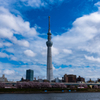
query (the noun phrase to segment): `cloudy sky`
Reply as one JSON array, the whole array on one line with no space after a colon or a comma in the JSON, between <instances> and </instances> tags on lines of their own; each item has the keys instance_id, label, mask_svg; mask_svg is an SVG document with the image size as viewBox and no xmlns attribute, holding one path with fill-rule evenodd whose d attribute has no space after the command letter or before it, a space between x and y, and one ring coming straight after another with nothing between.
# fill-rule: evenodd
<instances>
[{"instance_id":1,"label":"cloudy sky","mask_svg":"<svg viewBox=\"0 0 100 100\"><path fill-rule=\"evenodd\" d=\"M34 77L38 78L46 78L46 69L47 49L46 45L48 28L48 16L51 16L51 29L53 45L52 50L52 55L53 63L52 61L54 72L54 78L59 77L59 78L63 77L64 74L75 74L75 75L84 77L87 80L91 78L95 80L100 77L100 1L98 0L0 0L0 78L4 73L6 78L11 81L12 80L16 81L21 79L21 76L25 78L27 69L33 69L34 71Z\"/></svg>"}]
</instances>

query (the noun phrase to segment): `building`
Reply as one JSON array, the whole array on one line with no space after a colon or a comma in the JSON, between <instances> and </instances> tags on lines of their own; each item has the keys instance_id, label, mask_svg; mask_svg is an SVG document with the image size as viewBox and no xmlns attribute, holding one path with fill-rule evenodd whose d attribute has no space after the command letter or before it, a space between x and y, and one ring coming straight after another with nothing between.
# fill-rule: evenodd
<instances>
[{"instance_id":1,"label":"building","mask_svg":"<svg viewBox=\"0 0 100 100\"><path fill-rule=\"evenodd\" d=\"M47 79L50 83L53 79L53 73L52 60L52 46L53 44L51 40L51 37L52 33L51 35L50 24L50 15L49 17L49 27L47 35L48 35L48 41L46 42L47 48Z\"/></svg>"},{"instance_id":2,"label":"building","mask_svg":"<svg viewBox=\"0 0 100 100\"><path fill-rule=\"evenodd\" d=\"M94 83L94 82L92 79L91 81L91 77L89 81L86 82L89 83Z\"/></svg>"},{"instance_id":3,"label":"building","mask_svg":"<svg viewBox=\"0 0 100 100\"><path fill-rule=\"evenodd\" d=\"M96 82L96 83L100 83L100 79L98 78Z\"/></svg>"},{"instance_id":4,"label":"building","mask_svg":"<svg viewBox=\"0 0 100 100\"><path fill-rule=\"evenodd\" d=\"M6 79L4 73L1 78L0 76L0 82L8 82L7 77Z\"/></svg>"},{"instance_id":5,"label":"building","mask_svg":"<svg viewBox=\"0 0 100 100\"><path fill-rule=\"evenodd\" d=\"M56 83L61 83L63 81L57 77L57 78L54 79L50 82L54 82L53 83L55 82Z\"/></svg>"},{"instance_id":6,"label":"building","mask_svg":"<svg viewBox=\"0 0 100 100\"><path fill-rule=\"evenodd\" d=\"M28 70L26 70L26 80L29 81L33 81L33 79L34 75L33 77L34 71L30 69Z\"/></svg>"},{"instance_id":7,"label":"building","mask_svg":"<svg viewBox=\"0 0 100 100\"><path fill-rule=\"evenodd\" d=\"M68 76L68 82L76 82L76 75L71 74L66 76Z\"/></svg>"},{"instance_id":8,"label":"building","mask_svg":"<svg viewBox=\"0 0 100 100\"><path fill-rule=\"evenodd\" d=\"M55 82L58 83L62 82L62 80L57 77L56 79L55 77Z\"/></svg>"},{"instance_id":9,"label":"building","mask_svg":"<svg viewBox=\"0 0 100 100\"><path fill-rule=\"evenodd\" d=\"M78 84L79 83L84 83L85 82L85 78L79 76L76 80Z\"/></svg>"},{"instance_id":10,"label":"building","mask_svg":"<svg viewBox=\"0 0 100 100\"><path fill-rule=\"evenodd\" d=\"M44 79L43 82L50 82L46 79Z\"/></svg>"},{"instance_id":11,"label":"building","mask_svg":"<svg viewBox=\"0 0 100 100\"><path fill-rule=\"evenodd\" d=\"M38 79L38 82L43 82L43 80L42 79Z\"/></svg>"},{"instance_id":12,"label":"building","mask_svg":"<svg viewBox=\"0 0 100 100\"><path fill-rule=\"evenodd\" d=\"M62 82L68 82L68 78L66 73L63 78L62 76Z\"/></svg>"},{"instance_id":13,"label":"building","mask_svg":"<svg viewBox=\"0 0 100 100\"><path fill-rule=\"evenodd\" d=\"M68 77L66 73L64 76L64 82L68 82Z\"/></svg>"},{"instance_id":14,"label":"building","mask_svg":"<svg viewBox=\"0 0 100 100\"><path fill-rule=\"evenodd\" d=\"M22 77L20 81L22 82L27 81L29 80L27 80Z\"/></svg>"},{"instance_id":15,"label":"building","mask_svg":"<svg viewBox=\"0 0 100 100\"><path fill-rule=\"evenodd\" d=\"M76 82L76 75L71 74L69 75L65 74L63 78L62 76L62 81L65 82Z\"/></svg>"}]
</instances>

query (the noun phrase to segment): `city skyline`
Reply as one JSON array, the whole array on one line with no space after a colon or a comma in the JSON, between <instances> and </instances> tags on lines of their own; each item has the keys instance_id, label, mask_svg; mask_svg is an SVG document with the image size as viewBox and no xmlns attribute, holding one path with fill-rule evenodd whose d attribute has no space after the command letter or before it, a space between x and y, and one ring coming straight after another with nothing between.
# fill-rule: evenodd
<instances>
[{"instance_id":1,"label":"city skyline","mask_svg":"<svg viewBox=\"0 0 100 100\"><path fill-rule=\"evenodd\" d=\"M48 16L52 17L51 18L51 29L53 46L52 47L52 54L53 74L54 78L58 77L60 78L65 74L74 74L78 76L80 75L81 76L88 80L90 79L95 80L100 77L100 28L99 30L100 22L100 1L98 0L82 0L84 1L76 0L48 0L50 1L44 0L1 0L0 3L0 75L1 77L4 73L8 80L13 80L17 81L21 79L26 77L25 73L27 69L30 69L34 70L34 77L38 78L38 77L46 79L47 61L47 47L45 43L47 41L48 23Z\"/></svg>"}]
</instances>

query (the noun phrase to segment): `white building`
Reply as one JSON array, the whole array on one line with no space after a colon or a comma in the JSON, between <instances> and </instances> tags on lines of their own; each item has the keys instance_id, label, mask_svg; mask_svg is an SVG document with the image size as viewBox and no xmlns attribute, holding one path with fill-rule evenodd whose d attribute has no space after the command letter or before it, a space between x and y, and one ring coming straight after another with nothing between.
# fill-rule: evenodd
<instances>
[{"instance_id":1,"label":"white building","mask_svg":"<svg viewBox=\"0 0 100 100\"><path fill-rule=\"evenodd\" d=\"M4 73L1 78L0 76L0 82L8 82L7 77L6 79Z\"/></svg>"}]
</instances>

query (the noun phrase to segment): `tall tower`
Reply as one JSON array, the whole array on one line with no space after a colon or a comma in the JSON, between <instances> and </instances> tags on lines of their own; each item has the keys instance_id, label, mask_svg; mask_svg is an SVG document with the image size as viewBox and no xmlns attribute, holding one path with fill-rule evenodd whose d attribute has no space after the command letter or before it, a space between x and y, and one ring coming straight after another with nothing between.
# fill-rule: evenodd
<instances>
[{"instance_id":1,"label":"tall tower","mask_svg":"<svg viewBox=\"0 0 100 100\"><path fill-rule=\"evenodd\" d=\"M48 41L46 42L47 48L47 81L48 79L51 83L51 80L53 80L53 73L52 60L52 50L51 52L52 46L53 44L51 40L51 37L52 33L51 35L50 24L50 15L49 17L49 27L47 35L48 35Z\"/></svg>"}]
</instances>

